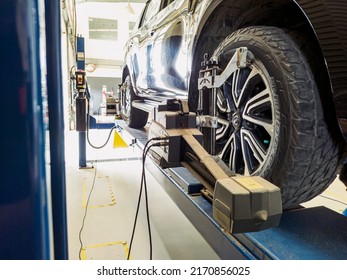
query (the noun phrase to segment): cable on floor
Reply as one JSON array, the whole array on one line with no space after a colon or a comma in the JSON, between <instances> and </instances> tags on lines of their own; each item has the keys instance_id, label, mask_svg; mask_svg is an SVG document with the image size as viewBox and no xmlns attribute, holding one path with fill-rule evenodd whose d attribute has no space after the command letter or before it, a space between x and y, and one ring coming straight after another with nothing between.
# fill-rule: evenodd
<instances>
[{"instance_id":1,"label":"cable on floor","mask_svg":"<svg viewBox=\"0 0 347 280\"><path fill-rule=\"evenodd\" d=\"M90 198L95 186L96 177L97 171L97 160L95 160L94 173L91 189L89 193L85 207L84 215L82 220L82 224L79 233L79 240L80 244L79 257L80 261L82 259L81 256L83 248L82 234L83 228L84 230L85 221L87 214Z\"/></svg>"},{"instance_id":2,"label":"cable on floor","mask_svg":"<svg viewBox=\"0 0 347 280\"><path fill-rule=\"evenodd\" d=\"M146 178L145 166L145 162L147 155L148 152L152 147L157 146L162 146L167 145L167 142L163 142L163 141L155 143L150 145L151 141L158 141L167 139L168 138L158 137L148 140L143 149L142 162L142 172L140 188L139 194L136 211L133 227L132 232L129 248L129 250L127 256L127 260L131 259L130 258L131 251L136 228L139 211L141 203L142 193L144 189L145 199L146 215L148 232L149 238L149 259L152 260L152 237L150 223L149 207L148 194Z\"/></svg>"},{"instance_id":3,"label":"cable on floor","mask_svg":"<svg viewBox=\"0 0 347 280\"><path fill-rule=\"evenodd\" d=\"M105 147L108 143L112 134L113 130L116 128L118 128L118 125L115 125L110 129L106 142L100 146L93 145L90 140L89 135L89 128L90 108L90 104L89 99L87 94L87 141L90 146L95 149L101 149Z\"/></svg>"}]
</instances>

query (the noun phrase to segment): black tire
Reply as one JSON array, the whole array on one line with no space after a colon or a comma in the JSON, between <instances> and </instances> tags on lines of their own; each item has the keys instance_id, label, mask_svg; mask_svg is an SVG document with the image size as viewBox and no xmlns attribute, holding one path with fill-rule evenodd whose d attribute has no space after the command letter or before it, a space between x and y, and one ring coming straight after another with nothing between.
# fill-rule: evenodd
<instances>
[{"instance_id":1,"label":"black tire","mask_svg":"<svg viewBox=\"0 0 347 280\"><path fill-rule=\"evenodd\" d=\"M321 94L315 79L314 67L312 67L305 56L305 52L300 46L300 42L290 34L281 29L273 27L250 27L236 31L225 39L215 51L213 57L218 58L220 66L223 70L238 47L247 47L249 66L240 70L238 75L232 75L219 91L218 115L221 120L216 148L220 156L234 172L241 174L260 175L281 188L283 209L291 208L311 199L325 190L336 177L341 152L338 134L334 125L330 125L326 119ZM241 117L241 123L238 127L233 119ZM247 81L251 73L255 76Z\"/></svg>"},{"instance_id":2,"label":"black tire","mask_svg":"<svg viewBox=\"0 0 347 280\"><path fill-rule=\"evenodd\" d=\"M129 127L134 128L142 128L147 124L148 116L148 112L146 112L132 106L132 101L141 99L135 94L131 81L130 76L127 76L123 84L121 95L122 95L121 112L121 116L125 121Z\"/></svg>"}]
</instances>

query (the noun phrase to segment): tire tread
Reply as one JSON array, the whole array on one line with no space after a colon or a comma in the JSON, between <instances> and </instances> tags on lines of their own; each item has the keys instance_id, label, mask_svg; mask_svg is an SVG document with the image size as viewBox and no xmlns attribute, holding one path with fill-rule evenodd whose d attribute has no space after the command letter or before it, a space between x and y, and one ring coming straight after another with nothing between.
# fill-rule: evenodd
<instances>
[{"instance_id":1,"label":"tire tread","mask_svg":"<svg viewBox=\"0 0 347 280\"><path fill-rule=\"evenodd\" d=\"M304 50L296 42L297 38L292 39L292 35L281 28L260 26L245 28L237 31L228 36L217 48L214 55L218 57L227 46L236 42L247 40L249 45L266 44L269 52L275 55L277 59L276 64L281 66L281 70L290 94L283 94L290 106L289 119L285 119L284 123L290 127L290 133L288 141L287 151L283 150L277 151L276 158L286 158L284 162L275 159L272 166L277 172L267 171L264 177L280 187L282 191L283 208L291 208L316 196L325 190L336 177L341 153L341 147L339 137L334 137L334 133L338 134L326 119L321 97L315 81L315 74L311 69L310 63L303 54ZM282 85L276 88L285 87Z\"/></svg>"}]
</instances>

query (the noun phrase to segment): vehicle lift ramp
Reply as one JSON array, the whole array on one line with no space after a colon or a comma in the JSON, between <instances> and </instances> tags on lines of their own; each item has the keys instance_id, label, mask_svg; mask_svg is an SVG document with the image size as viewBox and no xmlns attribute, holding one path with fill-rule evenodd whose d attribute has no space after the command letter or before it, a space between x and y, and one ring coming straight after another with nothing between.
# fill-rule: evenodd
<instances>
[{"instance_id":1,"label":"vehicle lift ramp","mask_svg":"<svg viewBox=\"0 0 347 280\"><path fill-rule=\"evenodd\" d=\"M216 128L217 120L216 112L212 111L207 115L191 113L185 100L168 100L155 108L152 113L153 118L149 133L149 140L160 139L161 145L152 148L150 152L155 163L147 167L182 211L222 259L347 259L347 218L326 208L322 207L307 209L299 209L282 213L282 206L280 189L264 179L257 176L250 177L232 174L222 161L208 153L201 145L203 137L202 133L197 129L197 120L212 130ZM216 70L217 63L205 63L206 69L200 71L199 86L200 92L207 89L212 96L212 103L216 96L216 90L237 67L245 67L247 48L239 48L226 68L218 77ZM200 96L199 101L198 111L203 107ZM211 133L211 143L215 142L214 133Z\"/></svg>"}]
</instances>

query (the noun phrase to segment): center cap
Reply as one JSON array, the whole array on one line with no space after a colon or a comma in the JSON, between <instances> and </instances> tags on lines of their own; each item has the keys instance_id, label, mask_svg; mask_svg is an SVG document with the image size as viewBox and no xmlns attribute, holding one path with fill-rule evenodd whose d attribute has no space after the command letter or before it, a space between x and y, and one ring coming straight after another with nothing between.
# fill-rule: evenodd
<instances>
[{"instance_id":1,"label":"center cap","mask_svg":"<svg viewBox=\"0 0 347 280\"><path fill-rule=\"evenodd\" d=\"M236 112L232 115L232 123L235 130L239 130L241 125L241 116L239 112L238 111Z\"/></svg>"}]
</instances>

